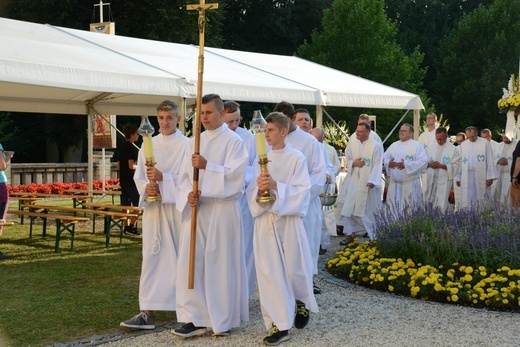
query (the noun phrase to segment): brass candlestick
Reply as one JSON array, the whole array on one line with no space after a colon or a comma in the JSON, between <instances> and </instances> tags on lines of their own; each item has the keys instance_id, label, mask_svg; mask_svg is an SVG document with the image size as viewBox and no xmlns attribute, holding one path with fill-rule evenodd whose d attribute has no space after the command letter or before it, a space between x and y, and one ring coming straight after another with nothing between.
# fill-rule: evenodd
<instances>
[{"instance_id":1,"label":"brass candlestick","mask_svg":"<svg viewBox=\"0 0 520 347\"><path fill-rule=\"evenodd\" d=\"M152 136L155 130L149 121L148 116L142 116L141 124L137 132L143 137L143 147L145 155L145 165L148 167L155 167L156 163L154 159L152 139ZM155 195L148 195L145 199L146 202L152 202L161 201L161 197L160 193ZM154 180L150 180L151 185L157 182Z\"/></svg>"},{"instance_id":2,"label":"brass candlestick","mask_svg":"<svg viewBox=\"0 0 520 347\"><path fill-rule=\"evenodd\" d=\"M265 128L266 122L261 113L261 111L255 110L253 118L251 124L255 134L257 148L257 152L259 157L259 163L262 174L268 173L268 168L267 145L265 137ZM256 201L260 203L268 203L276 200L276 196L269 191L271 190L258 190L258 196Z\"/></svg>"},{"instance_id":3,"label":"brass candlestick","mask_svg":"<svg viewBox=\"0 0 520 347\"><path fill-rule=\"evenodd\" d=\"M258 196L256 200L257 202L262 203L268 203L276 200L276 195L272 194L271 194L270 190L259 190L258 192ZM267 167L269 160L266 158L260 158L258 162L260 166L261 173L268 173L268 167Z\"/></svg>"}]
</instances>

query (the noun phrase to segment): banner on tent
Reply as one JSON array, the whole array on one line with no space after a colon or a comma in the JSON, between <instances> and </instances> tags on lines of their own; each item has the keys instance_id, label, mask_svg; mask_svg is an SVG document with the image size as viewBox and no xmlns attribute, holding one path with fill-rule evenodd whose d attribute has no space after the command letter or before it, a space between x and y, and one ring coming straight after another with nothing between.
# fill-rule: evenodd
<instances>
[{"instance_id":1,"label":"banner on tent","mask_svg":"<svg viewBox=\"0 0 520 347\"><path fill-rule=\"evenodd\" d=\"M106 148L116 148L116 137L115 130L109 124L115 124L115 115L97 115L97 114L93 116L94 118L94 124L93 147L99 149Z\"/></svg>"}]
</instances>

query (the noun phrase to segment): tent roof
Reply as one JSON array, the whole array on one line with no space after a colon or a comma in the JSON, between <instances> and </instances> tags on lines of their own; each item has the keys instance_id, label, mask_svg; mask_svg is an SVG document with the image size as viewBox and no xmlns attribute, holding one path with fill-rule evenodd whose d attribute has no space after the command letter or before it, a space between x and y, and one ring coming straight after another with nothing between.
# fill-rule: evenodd
<instances>
[{"instance_id":1,"label":"tent roof","mask_svg":"<svg viewBox=\"0 0 520 347\"><path fill-rule=\"evenodd\" d=\"M213 48L207 48L206 51L259 69L296 82L313 87L321 91L322 105L350 107L385 109L424 109L422 102L417 95L359 77L293 56L272 55Z\"/></svg>"},{"instance_id":2,"label":"tent roof","mask_svg":"<svg viewBox=\"0 0 520 347\"><path fill-rule=\"evenodd\" d=\"M194 46L109 35L0 18L0 110L7 111L79 114L86 114L90 103L99 113L137 115L155 113L155 106L166 98L196 98L198 47ZM285 100L298 104L403 109L423 109L419 96L335 70L295 57L242 52L210 48L205 49L203 93L218 93L225 99L258 102L277 102Z\"/></svg>"}]
</instances>

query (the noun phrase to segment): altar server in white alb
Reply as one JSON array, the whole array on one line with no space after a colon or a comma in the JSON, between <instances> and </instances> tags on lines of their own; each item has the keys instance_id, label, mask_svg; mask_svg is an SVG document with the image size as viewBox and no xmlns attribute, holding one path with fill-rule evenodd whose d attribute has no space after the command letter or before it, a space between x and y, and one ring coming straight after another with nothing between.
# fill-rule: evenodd
<instances>
[{"instance_id":1,"label":"altar server in white alb","mask_svg":"<svg viewBox=\"0 0 520 347\"><path fill-rule=\"evenodd\" d=\"M157 118L161 132L152 138L153 154L156 163L154 167L145 165L146 161L144 151L140 149L134 180L140 196L139 207L144 209L142 220L142 263L139 292L139 304L141 313L131 319L121 323L120 326L136 329L155 329L154 311L176 311L177 262L181 231L181 214L176 208L176 196L178 176L188 140L176 127L180 119L177 105L173 101L165 100L157 108ZM160 201L146 202L148 195L156 196L159 192L161 196ZM153 179L156 183L150 184Z\"/></svg>"},{"instance_id":2,"label":"altar server in white alb","mask_svg":"<svg viewBox=\"0 0 520 347\"><path fill-rule=\"evenodd\" d=\"M223 121L223 102L217 94L209 94L202 97L201 118L205 131L200 134L200 155L194 153L194 139L190 140L183 162L183 170L180 174L177 207L182 212L184 221L181 245L179 249L177 297L177 321L186 323L172 332L185 338L204 334L210 329L214 335L228 335L230 329L240 326L240 321L248 321L248 288L243 249L241 213L239 200L243 193L248 156L244 143ZM191 222L192 207L197 205L196 242L194 288L188 289ZM199 194L193 194L193 167L199 168Z\"/></svg>"},{"instance_id":3,"label":"altar server in white alb","mask_svg":"<svg viewBox=\"0 0 520 347\"><path fill-rule=\"evenodd\" d=\"M494 180L496 180L497 176L492 148L489 141L478 136L478 131L474 126L470 126L465 129L467 140L460 145L461 155L461 168L460 172L455 178L456 184L461 188L460 193L461 197L459 205L459 209L468 208L474 208L480 203L487 201L486 190L490 188Z\"/></svg>"},{"instance_id":4,"label":"altar server in white alb","mask_svg":"<svg viewBox=\"0 0 520 347\"><path fill-rule=\"evenodd\" d=\"M311 135L303 131L297 126L294 123L295 110L293 105L285 101L283 101L275 106L274 111L283 113L291 122L289 133L286 137L285 142L292 145L296 149L303 153L306 159L307 167L311 182L310 202L308 212L304 218L304 223L310 248L314 266L314 274L318 273L318 262L322 222L321 203L319 196L326 181L326 170L327 170L323 148L319 142ZM316 295L322 291L315 285L314 290Z\"/></svg>"},{"instance_id":5,"label":"altar server in white alb","mask_svg":"<svg viewBox=\"0 0 520 347\"><path fill-rule=\"evenodd\" d=\"M399 130L399 141L393 143L385 152L383 162L390 180L387 196L387 205L397 213L408 207L412 207L423 201L423 196L420 176L422 170L427 166L427 157L423 145L412 139L414 130L410 124L404 123Z\"/></svg>"},{"instance_id":6,"label":"altar server in white alb","mask_svg":"<svg viewBox=\"0 0 520 347\"><path fill-rule=\"evenodd\" d=\"M375 226L375 212L381 208L381 190L382 160L383 152L382 147L375 141L369 137L371 129L369 123L361 122L356 129L356 139L351 138L345 154L350 177L347 189L346 197L341 214L345 217L345 224L344 231L347 235L347 239L342 244L350 243L354 233L366 232L371 240L376 239Z\"/></svg>"},{"instance_id":7,"label":"altar server in white alb","mask_svg":"<svg viewBox=\"0 0 520 347\"><path fill-rule=\"evenodd\" d=\"M435 206L440 208L443 212L447 210L449 206L449 195L453 185L453 179L459 173L460 165L460 154L457 148L446 139L448 139L447 128L440 127L435 130L436 135L436 143L430 144L426 149L428 158L427 179L427 186L425 200Z\"/></svg>"},{"instance_id":8,"label":"altar server in white alb","mask_svg":"<svg viewBox=\"0 0 520 347\"><path fill-rule=\"evenodd\" d=\"M272 112L266 119L266 141L272 148L268 153L268 173L261 173L259 165L256 172L257 180L252 182L247 190L248 202L255 220L254 241L254 253L262 315L268 333L263 342L268 345L276 345L289 339L288 331L293 325L302 330L307 324L310 317L310 311L317 313L318 309L313 292L313 264L302 218L305 214L309 205L311 182L306 167L306 160L302 153L283 141L288 133L290 122L282 113ZM267 203L257 203L258 192L268 190L277 197L275 201Z\"/></svg>"},{"instance_id":9,"label":"altar server in white alb","mask_svg":"<svg viewBox=\"0 0 520 347\"><path fill-rule=\"evenodd\" d=\"M255 162L256 154L256 141L254 135L249 131L241 127L240 128L241 118L240 105L234 101L224 101L224 113L223 120L228 125L229 129L233 131L241 137L248 152L249 156L246 173L245 189L254 178L255 167L259 164ZM256 279L253 250L253 219L246 200L245 191L240 200L240 204L242 215L244 246L244 254L248 279L249 294L253 296L255 289L255 283Z\"/></svg>"},{"instance_id":10,"label":"altar server in white alb","mask_svg":"<svg viewBox=\"0 0 520 347\"><path fill-rule=\"evenodd\" d=\"M512 135L507 136L506 134L502 134L503 141L498 144L496 156L496 167L498 178L496 183L494 199L502 203L509 204L511 203L510 194L511 182L511 166L513 158L513 152L517 144L517 139L512 139Z\"/></svg>"}]
</instances>

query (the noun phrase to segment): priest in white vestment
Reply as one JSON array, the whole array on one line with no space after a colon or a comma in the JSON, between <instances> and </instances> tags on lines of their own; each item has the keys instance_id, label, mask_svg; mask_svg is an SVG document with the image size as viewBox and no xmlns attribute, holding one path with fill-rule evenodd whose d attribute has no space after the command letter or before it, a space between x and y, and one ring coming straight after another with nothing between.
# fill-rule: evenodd
<instances>
[{"instance_id":1,"label":"priest in white vestment","mask_svg":"<svg viewBox=\"0 0 520 347\"><path fill-rule=\"evenodd\" d=\"M306 166L305 158L302 153L283 141L288 132L290 122L281 112L273 112L266 119L266 141L272 148L268 153L268 173L261 174L259 166L256 173L257 179L252 181L247 190L248 202L255 220L254 241L254 252L262 316L267 330L275 328L280 331L282 341L286 340L287 332L293 325L298 328L298 312L303 311L308 322L309 310L316 313L318 309L313 292L313 263L302 218L308 210L310 196L311 182ZM259 190L268 190L277 197L273 202L263 203L257 202ZM264 340L270 339L270 334Z\"/></svg>"},{"instance_id":2,"label":"priest in white vestment","mask_svg":"<svg viewBox=\"0 0 520 347\"><path fill-rule=\"evenodd\" d=\"M434 206L440 208L443 212L447 211L449 204L449 195L453 185L453 179L459 173L460 165L460 154L457 148L447 140L448 138L447 129L443 127L436 128L436 143L429 145L426 149L428 158L427 177L427 185L425 201L430 203Z\"/></svg>"},{"instance_id":3,"label":"priest in white vestment","mask_svg":"<svg viewBox=\"0 0 520 347\"><path fill-rule=\"evenodd\" d=\"M217 94L209 94L202 97L201 120L205 130L200 136L200 155L194 153L194 139L190 139L179 178L179 194L177 202L177 209L182 212L184 221L181 245L179 249L177 299L177 321L185 323L182 327L175 329L174 334L184 337L200 335L212 330L214 335L228 335L230 329L240 326L240 321L248 321L248 300L249 294L243 249L242 224L239 200L243 193L248 157L248 153L241 138L223 122L223 102ZM193 206L197 206L196 244L194 280L194 289L188 289L189 260L190 256L191 213ZM193 194L193 168L199 168L198 194Z\"/></svg>"},{"instance_id":4,"label":"priest in white vestment","mask_svg":"<svg viewBox=\"0 0 520 347\"><path fill-rule=\"evenodd\" d=\"M437 128L437 115L434 113L428 113L426 116L427 131L421 133L418 138L418 142L424 145L425 149L430 145L436 143L435 131ZM421 177L423 194L426 194L427 183L427 179L426 168L422 173Z\"/></svg>"},{"instance_id":5,"label":"priest in white vestment","mask_svg":"<svg viewBox=\"0 0 520 347\"><path fill-rule=\"evenodd\" d=\"M230 129L240 136L244 142L249 155L247 166L246 174L245 189L254 178L255 169L259 164L255 161L256 155L256 143L255 136L249 131L239 126L241 121L240 105L234 101L224 101L224 115L223 119ZM256 279L253 250L253 231L254 227L253 220L244 191L240 200L240 204L242 215L244 246L244 254L248 279L249 294L253 296L255 289L255 283Z\"/></svg>"},{"instance_id":6,"label":"priest in white vestment","mask_svg":"<svg viewBox=\"0 0 520 347\"><path fill-rule=\"evenodd\" d=\"M498 177L496 183L494 199L502 203L510 205L511 203L510 195L511 181L511 171L513 156L513 151L515 150L517 143L517 139L510 139L511 135L502 134L503 141L498 144L496 156L496 168Z\"/></svg>"},{"instance_id":7,"label":"priest in white vestment","mask_svg":"<svg viewBox=\"0 0 520 347\"><path fill-rule=\"evenodd\" d=\"M372 124L368 115L366 114L361 114L358 118L358 126L361 122L365 122L371 125L370 138L372 139L381 146L381 149L384 154L383 142L379 135L372 128ZM386 186L384 174L382 174L381 189L381 202L383 199L385 187Z\"/></svg>"},{"instance_id":8,"label":"priest in white vestment","mask_svg":"<svg viewBox=\"0 0 520 347\"><path fill-rule=\"evenodd\" d=\"M410 124L404 123L399 130L399 141L393 143L384 154L383 161L390 180L387 196L386 203L395 213L399 213L406 208L410 208L423 201L423 196L420 177L422 170L427 166L427 157L423 145L412 139L414 131Z\"/></svg>"},{"instance_id":9,"label":"priest in white vestment","mask_svg":"<svg viewBox=\"0 0 520 347\"><path fill-rule=\"evenodd\" d=\"M478 132L475 127L471 126L466 128L465 132L468 139L461 144L461 167L460 172L455 178L456 183L460 188L461 200L460 198L459 209L468 208L474 208L479 204L489 199L486 195L486 189L489 188L497 177L495 162L491 146L488 140L478 137Z\"/></svg>"},{"instance_id":10,"label":"priest in white vestment","mask_svg":"<svg viewBox=\"0 0 520 347\"><path fill-rule=\"evenodd\" d=\"M318 274L318 261L321 236L322 215L321 210L321 203L319 196L326 181L326 170L327 170L323 148L319 142L311 135L303 131L293 123L294 109L293 105L284 101L276 105L274 109L275 112L281 112L287 116L291 121L290 129L285 142L292 145L296 149L303 153L306 159L307 167L311 182L311 186L309 210L303 219L311 252L314 268L314 274ZM316 288L315 293L321 292L319 288Z\"/></svg>"},{"instance_id":11,"label":"priest in white vestment","mask_svg":"<svg viewBox=\"0 0 520 347\"><path fill-rule=\"evenodd\" d=\"M454 178L453 191L454 189L455 210L457 211L459 208L459 204L461 199L461 195L460 186L457 185ZM456 140L457 144L456 148L458 151L460 157L461 151L461 145L466 139L466 134L463 132L458 132L456 136ZM459 171L460 169L460 164L459 166Z\"/></svg>"},{"instance_id":12,"label":"priest in white vestment","mask_svg":"<svg viewBox=\"0 0 520 347\"><path fill-rule=\"evenodd\" d=\"M153 156L156 163L154 167L147 167L143 147L139 152L134 180L140 196L139 207L144 209L142 220L142 262L139 291L139 304L141 313L128 321L122 322L121 326L136 329L155 329L154 311L176 311L177 266L178 252L182 227L181 214L176 208L176 201L177 181L188 140L176 127L180 118L177 105L172 101L166 100L157 107L157 118L161 132L152 138ZM145 201L148 195L157 195L159 192L161 197L160 201L150 202ZM151 184L149 180L155 180L156 184Z\"/></svg>"},{"instance_id":13,"label":"priest in white vestment","mask_svg":"<svg viewBox=\"0 0 520 347\"><path fill-rule=\"evenodd\" d=\"M497 159L498 154L498 147L499 143L492 139L492 132L491 130L486 128L481 131L481 137L489 142L491 146L493 156L496 165L498 158ZM497 187L497 180L494 180L490 187L487 187L486 192L486 199L491 200L495 197L495 195Z\"/></svg>"},{"instance_id":14,"label":"priest in white vestment","mask_svg":"<svg viewBox=\"0 0 520 347\"><path fill-rule=\"evenodd\" d=\"M325 142L324 133L323 129L319 128L312 128L311 134L323 145L325 158L327 159L327 183L331 185L334 192L335 190L336 175L337 176L341 169L341 164L336 149ZM330 236L332 235L337 236L336 225L336 219L333 204L333 206L322 207L322 213L323 217L320 250L320 255L325 254L327 249L330 244Z\"/></svg>"},{"instance_id":15,"label":"priest in white vestment","mask_svg":"<svg viewBox=\"0 0 520 347\"><path fill-rule=\"evenodd\" d=\"M350 177L345 201L341 213L345 218L344 232L347 236L347 241L355 233L366 232L371 240L376 239L375 222L375 214L381 207L381 182L383 149L378 143L369 137L370 131L370 125L364 121L358 124L356 131L356 139L351 137L349 144L345 153Z\"/></svg>"}]
</instances>

